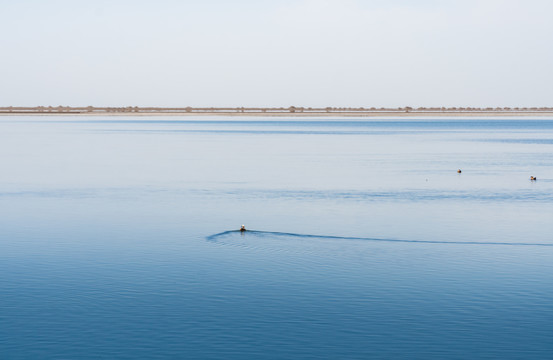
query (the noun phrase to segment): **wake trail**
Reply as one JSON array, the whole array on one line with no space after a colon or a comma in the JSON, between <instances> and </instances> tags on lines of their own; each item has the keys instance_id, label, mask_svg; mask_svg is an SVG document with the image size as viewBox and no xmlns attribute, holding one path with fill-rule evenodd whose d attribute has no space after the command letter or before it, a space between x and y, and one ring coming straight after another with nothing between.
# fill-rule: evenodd
<instances>
[{"instance_id":1,"label":"wake trail","mask_svg":"<svg viewBox=\"0 0 553 360\"><path fill-rule=\"evenodd\" d=\"M379 242L408 243L435 244L473 245L487 245L510 246L534 246L553 247L553 244L541 243L502 242L461 241L448 241L426 240L387 239L383 238L356 237L340 236L324 235L304 234L280 232L252 230L248 230L242 233L244 234L281 236L301 238L311 238L341 240L359 240ZM215 241L219 238L234 233L240 233L240 230L230 230L208 236L206 239L210 241Z\"/></svg>"}]
</instances>

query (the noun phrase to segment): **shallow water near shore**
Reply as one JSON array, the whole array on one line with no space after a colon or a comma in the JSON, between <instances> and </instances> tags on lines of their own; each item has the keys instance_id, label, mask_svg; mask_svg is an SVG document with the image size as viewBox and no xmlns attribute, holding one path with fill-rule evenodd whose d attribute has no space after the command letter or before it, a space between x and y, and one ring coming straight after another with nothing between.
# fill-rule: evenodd
<instances>
[{"instance_id":1,"label":"shallow water near shore","mask_svg":"<svg viewBox=\"0 0 553 360\"><path fill-rule=\"evenodd\" d=\"M553 119L277 119L28 117L0 117L0 359L110 358L279 359L339 359L550 358L553 347ZM236 232L242 223L252 231Z\"/></svg>"}]
</instances>

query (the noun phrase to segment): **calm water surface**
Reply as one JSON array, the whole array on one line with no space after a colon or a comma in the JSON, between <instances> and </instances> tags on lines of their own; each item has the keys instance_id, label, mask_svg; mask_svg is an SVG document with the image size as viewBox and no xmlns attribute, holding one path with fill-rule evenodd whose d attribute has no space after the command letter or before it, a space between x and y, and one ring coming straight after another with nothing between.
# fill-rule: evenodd
<instances>
[{"instance_id":1,"label":"calm water surface","mask_svg":"<svg viewBox=\"0 0 553 360\"><path fill-rule=\"evenodd\" d=\"M549 359L553 348L553 119L345 120L284 119L0 117L0 359L124 359L147 358L234 359ZM255 231L243 234L233 231L243 224Z\"/></svg>"}]
</instances>

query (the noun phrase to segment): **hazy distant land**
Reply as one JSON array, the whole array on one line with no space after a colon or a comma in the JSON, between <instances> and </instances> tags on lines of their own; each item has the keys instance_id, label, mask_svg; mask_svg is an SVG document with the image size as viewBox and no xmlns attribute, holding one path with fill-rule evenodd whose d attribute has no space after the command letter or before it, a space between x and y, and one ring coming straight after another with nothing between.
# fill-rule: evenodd
<instances>
[{"instance_id":1,"label":"hazy distant land","mask_svg":"<svg viewBox=\"0 0 553 360\"><path fill-rule=\"evenodd\" d=\"M111 116L124 115L167 116L176 115L181 116L194 115L245 116L301 116L324 117L328 116L351 117L386 117L451 116L553 116L553 107L489 107L485 108L471 107L421 107L379 108L371 107L347 108L333 107L317 108L292 106L288 107L268 107L264 108L246 107L170 107L139 107L135 106L121 107L96 107L92 106L82 107L56 106L18 107L11 106L7 107L0 107L0 115L94 115Z\"/></svg>"}]
</instances>

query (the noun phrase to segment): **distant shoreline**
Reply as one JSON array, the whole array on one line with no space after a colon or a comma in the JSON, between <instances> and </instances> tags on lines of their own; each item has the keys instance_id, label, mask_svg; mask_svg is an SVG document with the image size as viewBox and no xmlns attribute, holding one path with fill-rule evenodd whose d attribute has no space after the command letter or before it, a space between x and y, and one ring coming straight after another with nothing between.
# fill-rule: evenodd
<instances>
[{"instance_id":1,"label":"distant shoreline","mask_svg":"<svg viewBox=\"0 0 553 360\"><path fill-rule=\"evenodd\" d=\"M400 117L404 118L425 117L553 117L553 108L436 108L399 108L395 109L355 108L306 108L300 107L278 108L188 108L116 107L41 107L0 107L0 116L76 116L153 116L157 117L176 116L186 117L193 116L251 117L362 117Z\"/></svg>"},{"instance_id":2,"label":"distant shoreline","mask_svg":"<svg viewBox=\"0 0 553 360\"><path fill-rule=\"evenodd\" d=\"M60 116L67 117L71 116L84 117L128 117L132 116L141 117L238 117L250 117L301 118L404 118L417 118L430 117L434 118L467 117L472 118L483 117L488 118L507 117L511 118L522 117L526 117L553 118L553 112L515 112L511 113L491 112L455 113L448 112L441 113L421 112L399 113L296 113L234 113L213 112L191 113L185 112L181 113L177 112L167 113L53 113L38 113L30 112L26 113L22 112L4 113L0 112L0 117L13 116L36 116L43 117Z\"/></svg>"}]
</instances>

